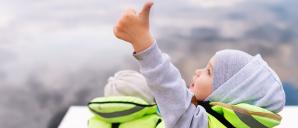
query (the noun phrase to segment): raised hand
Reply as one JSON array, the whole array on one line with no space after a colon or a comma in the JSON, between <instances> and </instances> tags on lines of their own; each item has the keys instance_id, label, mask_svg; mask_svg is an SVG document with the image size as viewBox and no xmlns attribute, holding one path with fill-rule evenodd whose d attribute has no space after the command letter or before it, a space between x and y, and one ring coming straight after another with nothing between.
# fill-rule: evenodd
<instances>
[{"instance_id":1,"label":"raised hand","mask_svg":"<svg viewBox=\"0 0 298 128\"><path fill-rule=\"evenodd\" d=\"M132 44L135 52L139 52L147 48L152 44L154 39L150 32L150 25L149 20L150 10L153 5L153 2L149 1L147 2L146 2L142 9L140 13L138 13L133 9L128 9L124 11L121 17L116 24L113 31L115 36L118 38L128 42Z\"/></svg>"}]
</instances>

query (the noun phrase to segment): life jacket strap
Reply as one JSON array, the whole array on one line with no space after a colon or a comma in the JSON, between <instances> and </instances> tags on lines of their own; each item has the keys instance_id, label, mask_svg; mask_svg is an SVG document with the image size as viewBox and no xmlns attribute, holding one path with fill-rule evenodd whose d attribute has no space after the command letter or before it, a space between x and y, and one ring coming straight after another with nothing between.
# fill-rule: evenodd
<instances>
[{"instance_id":1,"label":"life jacket strap","mask_svg":"<svg viewBox=\"0 0 298 128\"><path fill-rule=\"evenodd\" d=\"M198 101L198 103L197 101L198 105L200 105L205 108L206 112L212 115L213 116L224 125L228 128L235 128L229 121L224 118L224 116L218 113L211 108L213 106L211 106L209 101Z\"/></svg>"},{"instance_id":2,"label":"life jacket strap","mask_svg":"<svg viewBox=\"0 0 298 128\"><path fill-rule=\"evenodd\" d=\"M250 127L255 128L267 128L267 127L258 121L249 114L246 110L233 106L232 107L233 110L240 120Z\"/></svg>"},{"instance_id":3,"label":"life jacket strap","mask_svg":"<svg viewBox=\"0 0 298 128\"><path fill-rule=\"evenodd\" d=\"M145 107L140 106L136 106L132 108L127 110L115 112L106 113L98 112L89 107L90 110L100 116L106 118L112 118L124 116L132 114L139 111L143 110Z\"/></svg>"},{"instance_id":4,"label":"life jacket strap","mask_svg":"<svg viewBox=\"0 0 298 128\"><path fill-rule=\"evenodd\" d=\"M119 128L120 124L121 123L112 123L112 128Z\"/></svg>"}]
</instances>

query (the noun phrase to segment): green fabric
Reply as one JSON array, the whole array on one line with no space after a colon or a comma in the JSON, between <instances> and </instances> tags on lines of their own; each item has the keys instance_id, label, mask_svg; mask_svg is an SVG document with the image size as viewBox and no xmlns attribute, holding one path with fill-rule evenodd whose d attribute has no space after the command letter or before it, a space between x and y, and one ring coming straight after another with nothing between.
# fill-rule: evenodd
<instances>
[{"instance_id":1,"label":"green fabric","mask_svg":"<svg viewBox=\"0 0 298 128\"><path fill-rule=\"evenodd\" d=\"M225 126L213 116L209 114L208 115L208 124L209 128L226 128L226 126Z\"/></svg>"},{"instance_id":2,"label":"green fabric","mask_svg":"<svg viewBox=\"0 0 298 128\"><path fill-rule=\"evenodd\" d=\"M114 96L110 97L99 97L92 100L91 101L88 106L91 108L96 109L96 111L106 113L118 111L126 110L131 108L135 106L135 104L144 105L150 105L147 102L141 99L136 97L124 96ZM105 103L107 102L115 102L113 103ZM120 102L127 102L126 104L122 103ZM96 102L100 103L102 104L97 104Z\"/></svg>"},{"instance_id":3,"label":"green fabric","mask_svg":"<svg viewBox=\"0 0 298 128\"><path fill-rule=\"evenodd\" d=\"M255 106L243 103L235 105L230 105L222 103L216 102L211 102L210 104L212 105L212 109L218 113L224 116L224 118L230 122L233 126L241 128L249 128L249 126L242 121L236 114L234 109L237 108L237 112L239 110L247 112L256 120L267 127L271 128L272 127L279 125L281 119L279 115L262 108ZM218 123L219 121L211 115L209 113L208 116L209 128L213 128L221 126Z\"/></svg>"},{"instance_id":4,"label":"green fabric","mask_svg":"<svg viewBox=\"0 0 298 128\"><path fill-rule=\"evenodd\" d=\"M161 121L157 126L156 128L165 128L165 126L164 121Z\"/></svg>"},{"instance_id":5,"label":"green fabric","mask_svg":"<svg viewBox=\"0 0 298 128\"><path fill-rule=\"evenodd\" d=\"M143 100L139 98L135 97L122 96L118 96L116 97L101 97L93 99L88 105L89 109L93 112L94 116L89 119L88 124L88 128L110 128L112 127L112 123L120 123L118 128L156 128L157 124L161 119L159 115L158 117L157 110L157 106L155 105L151 105L147 103ZM159 128L164 128L164 126L163 122L161 122L163 123L158 125ZM135 108L143 108L137 111L130 111L134 109ZM103 112L105 116L107 115L107 117L103 117L102 118L102 114ZM110 116L112 118L106 118ZM123 115L121 116L116 116L118 115Z\"/></svg>"},{"instance_id":6,"label":"green fabric","mask_svg":"<svg viewBox=\"0 0 298 128\"><path fill-rule=\"evenodd\" d=\"M280 124L280 120L277 120L273 119L260 116L254 115L252 115L255 119L263 124L268 127L272 127L276 126ZM236 106L255 112L261 112L274 114L274 113L265 109L251 105L247 104L243 104L243 103L241 104L237 104Z\"/></svg>"},{"instance_id":7,"label":"green fabric","mask_svg":"<svg viewBox=\"0 0 298 128\"><path fill-rule=\"evenodd\" d=\"M149 115L138 119L127 122L121 124L119 128L141 128L139 127L146 128L155 128L159 119L160 119L160 117L156 115Z\"/></svg>"},{"instance_id":8,"label":"green fabric","mask_svg":"<svg viewBox=\"0 0 298 128\"><path fill-rule=\"evenodd\" d=\"M151 114L153 115L148 115L135 120L133 120L119 124L119 128L156 128L156 124L160 118L158 115ZM112 126L112 124L101 120L101 119L95 116L91 118L90 117L88 124L88 128L111 128ZM163 128L165 127L160 127L159 125L159 128Z\"/></svg>"},{"instance_id":9,"label":"green fabric","mask_svg":"<svg viewBox=\"0 0 298 128\"><path fill-rule=\"evenodd\" d=\"M103 121L99 118L96 116L91 117L88 121L88 128L111 128L111 123L106 123L108 122Z\"/></svg>"},{"instance_id":10,"label":"green fabric","mask_svg":"<svg viewBox=\"0 0 298 128\"><path fill-rule=\"evenodd\" d=\"M223 115L225 119L229 121L233 126L236 126L240 128L250 128L245 124L243 123L233 111L233 110L220 106L213 106L212 109L217 112Z\"/></svg>"},{"instance_id":11,"label":"green fabric","mask_svg":"<svg viewBox=\"0 0 298 128\"><path fill-rule=\"evenodd\" d=\"M126 122L134 119L139 118L145 115L150 114L156 113L157 106L155 105L151 105L147 103L143 100L139 98L134 97L122 96L119 96L115 97L102 97L96 98L91 101L88 106L91 111L92 112L102 120L110 123L117 122ZM143 108L133 113L127 115L109 118L101 116L97 113L103 113L108 115L110 113L114 113L126 111L134 108L136 107Z\"/></svg>"}]
</instances>

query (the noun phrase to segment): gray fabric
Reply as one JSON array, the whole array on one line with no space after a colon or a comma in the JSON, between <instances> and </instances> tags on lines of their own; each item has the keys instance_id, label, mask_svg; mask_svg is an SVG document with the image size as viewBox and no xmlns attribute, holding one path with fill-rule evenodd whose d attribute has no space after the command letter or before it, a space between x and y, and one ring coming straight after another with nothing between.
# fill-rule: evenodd
<instances>
[{"instance_id":1,"label":"gray fabric","mask_svg":"<svg viewBox=\"0 0 298 128\"><path fill-rule=\"evenodd\" d=\"M170 58L166 54L162 54L155 42L151 47L141 52L133 55L138 61L140 65L140 72L147 78L148 85L152 92L155 97L157 103L160 110L161 115L165 123L166 128L208 128L208 118L207 114L205 110L202 106L195 107L191 102L193 95L187 88L185 81L181 77L180 73L174 65L170 62Z\"/></svg>"},{"instance_id":2,"label":"gray fabric","mask_svg":"<svg viewBox=\"0 0 298 128\"><path fill-rule=\"evenodd\" d=\"M274 112L278 112L281 111L285 104L285 94L283 89L282 84L278 76L268 65L262 58L260 55L257 55L252 58L248 64L247 64L240 70L224 83L214 90L210 96L206 98L206 100L213 101L217 101L226 103L231 104L236 104L244 102L249 104L258 106Z\"/></svg>"},{"instance_id":3,"label":"gray fabric","mask_svg":"<svg viewBox=\"0 0 298 128\"><path fill-rule=\"evenodd\" d=\"M218 87L224 83L240 70L243 67L253 58L252 56L242 51L237 50L225 49L227 50L222 50L217 52L214 57L214 70L213 87L213 91L217 89Z\"/></svg>"}]
</instances>

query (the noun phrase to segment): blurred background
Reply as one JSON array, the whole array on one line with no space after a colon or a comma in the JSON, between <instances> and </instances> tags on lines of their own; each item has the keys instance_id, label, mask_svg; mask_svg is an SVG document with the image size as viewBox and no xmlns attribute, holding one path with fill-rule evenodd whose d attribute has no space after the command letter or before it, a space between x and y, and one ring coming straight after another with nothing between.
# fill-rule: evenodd
<instances>
[{"instance_id":1,"label":"blurred background","mask_svg":"<svg viewBox=\"0 0 298 128\"><path fill-rule=\"evenodd\" d=\"M120 70L127 69L138 70L138 66L132 55L132 50L131 46L115 38L112 32L113 26L125 8L133 7L140 11L145 0L21 0L0 0L0 124L2 128L56 128L59 124L69 106L74 105L86 105L93 97L103 96L103 88L109 76ZM151 29L162 50L170 55L174 64L179 68L184 78L188 84L195 69L204 66L216 51L227 48L241 49L253 55L260 53L279 75L283 82L287 100L286 105L298 105L298 67L298 16L298 1L292 0L170 0L156 1L151 14Z\"/></svg>"}]
</instances>

